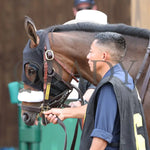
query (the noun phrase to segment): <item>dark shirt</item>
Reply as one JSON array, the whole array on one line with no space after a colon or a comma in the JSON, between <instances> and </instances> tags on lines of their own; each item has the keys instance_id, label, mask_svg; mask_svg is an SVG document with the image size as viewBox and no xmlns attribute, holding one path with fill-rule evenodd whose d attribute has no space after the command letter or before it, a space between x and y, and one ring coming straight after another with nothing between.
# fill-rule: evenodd
<instances>
[{"instance_id":1,"label":"dark shirt","mask_svg":"<svg viewBox=\"0 0 150 150\"><path fill-rule=\"evenodd\" d=\"M118 107L116 98L112 85L109 83L107 83L100 89L97 97L98 99L97 107L96 112L95 122L95 126L92 133L91 132L91 137L97 137L101 138L105 140L109 143L119 143L120 135L120 120ZM114 74L112 75L118 78L123 82L125 83L125 85L131 89L135 88L134 87L134 85L133 80L129 74L127 75L119 64L117 64L107 72L103 78L105 78L111 75L112 72ZM114 148L107 146L106 150L117 150L117 148ZM112 70L113 68L113 72Z\"/></svg>"},{"instance_id":2,"label":"dark shirt","mask_svg":"<svg viewBox=\"0 0 150 150\"><path fill-rule=\"evenodd\" d=\"M96 87L88 81L82 78L80 78L79 84L79 88L81 91L83 95L87 90L88 89L95 89Z\"/></svg>"}]
</instances>

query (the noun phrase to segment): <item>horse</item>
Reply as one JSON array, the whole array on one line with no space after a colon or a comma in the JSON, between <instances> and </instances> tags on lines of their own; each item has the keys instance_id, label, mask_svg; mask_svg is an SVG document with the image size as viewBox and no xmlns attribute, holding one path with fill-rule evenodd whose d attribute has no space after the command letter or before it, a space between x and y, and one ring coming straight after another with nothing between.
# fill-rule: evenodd
<instances>
[{"instance_id":1,"label":"horse","mask_svg":"<svg viewBox=\"0 0 150 150\"><path fill-rule=\"evenodd\" d=\"M24 122L28 125L33 125L35 121L36 117L41 111L41 107L44 102L44 111L48 106L48 109L55 107L65 107L61 105L64 104L67 97L72 89L70 83L73 78L76 80L76 76L81 77L87 80L95 85L97 85L100 79L96 76L90 71L86 57L90 49L90 46L96 34L100 32L116 32L122 34L126 41L127 45L127 51L126 55L121 63L124 68L130 73L134 80L142 98L143 107L149 136L150 138L150 121L149 117L150 111L150 103L149 99L150 95L150 89L149 78L150 66L149 64L150 60L149 55L150 51L149 44L149 39L150 31L146 29L138 28L123 24L109 24L103 25L86 22L71 24L56 25L43 29L37 30L35 25L31 18L27 17L25 19L25 27L29 40L24 50L23 55L23 78L25 79L24 84L24 91L22 93L29 89L32 91L27 93L31 95L34 90L38 96L38 91L44 91L46 96L45 100L35 101L24 99L26 100L22 100L22 113ZM48 82L53 84L47 84L47 80L51 80ZM46 77L50 75L50 78Z\"/></svg>"}]
</instances>

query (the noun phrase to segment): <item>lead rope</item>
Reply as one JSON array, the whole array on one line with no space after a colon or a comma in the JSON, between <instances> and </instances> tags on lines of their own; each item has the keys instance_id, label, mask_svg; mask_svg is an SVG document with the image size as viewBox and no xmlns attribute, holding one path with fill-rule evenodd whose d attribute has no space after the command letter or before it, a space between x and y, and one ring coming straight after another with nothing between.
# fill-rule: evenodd
<instances>
[{"instance_id":1,"label":"lead rope","mask_svg":"<svg viewBox=\"0 0 150 150\"><path fill-rule=\"evenodd\" d=\"M67 133L66 128L63 122L63 121L58 118L56 119L58 119L57 122L64 130L65 132L65 139L64 146L64 150L66 150L67 146Z\"/></svg>"},{"instance_id":2,"label":"lead rope","mask_svg":"<svg viewBox=\"0 0 150 150\"><path fill-rule=\"evenodd\" d=\"M50 47L49 42L48 36L47 34L46 41L45 40L46 44L44 56L44 88L43 86L44 92L44 109L47 110L48 108L49 107L45 108L45 105L46 107L49 100L50 91L51 89L51 85L52 77L54 74L52 66L52 62L50 62L54 59L54 55L53 52ZM64 129L65 133L65 139L64 150L66 150L67 146L67 135L66 128L62 120L60 120L57 116L58 120L57 123ZM43 124L47 125L45 124L47 124L47 120L44 115L43 113L42 116Z\"/></svg>"},{"instance_id":3,"label":"lead rope","mask_svg":"<svg viewBox=\"0 0 150 150\"><path fill-rule=\"evenodd\" d=\"M79 82L75 76L64 66L63 66L61 62L55 58L52 50L51 50L49 41L48 34L47 34L45 42L47 42L44 44L46 44L44 56L44 87L43 85L44 93L44 104L43 109L45 110L49 110L49 108L47 104L48 104L50 97L49 98L51 88L51 84L52 78L54 75L54 71L52 67L52 60L54 60L69 74L77 81L75 82ZM65 133L65 137L64 150L66 150L67 146L67 135L66 128L62 120L60 120L57 116L58 121L56 122L64 129ZM74 138L72 144L71 149L74 150L76 138L77 137L78 125L79 121L78 119L74 135ZM79 94L81 101L82 106L84 103L83 96L81 92L78 88L73 85L70 86L73 87ZM43 124L47 125L47 121L43 113L42 116ZM66 82L65 84L69 87L70 87Z\"/></svg>"},{"instance_id":4,"label":"lead rope","mask_svg":"<svg viewBox=\"0 0 150 150\"><path fill-rule=\"evenodd\" d=\"M80 124L80 120L78 118L77 120L76 127L75 128L73 140L71 146L70 150L74 150L76 142L78 130L78 124Z\"/></svg>"}]
</instances>

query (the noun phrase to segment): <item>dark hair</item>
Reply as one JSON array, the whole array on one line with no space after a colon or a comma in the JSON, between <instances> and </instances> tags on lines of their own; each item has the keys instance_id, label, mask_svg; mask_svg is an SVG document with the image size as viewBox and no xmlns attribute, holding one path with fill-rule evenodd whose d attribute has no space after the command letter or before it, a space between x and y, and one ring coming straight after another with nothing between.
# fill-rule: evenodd
<instances>
[{"instance_id":1,"label":"dark hair","mask_svg":"<svg viewBox=\"0 0 150 150\"><path fill-rule=\"evenodd\" d=\"M113 32L100 32L102 33L98 33L95 37L95 38L97 41L96 43L100 45L102 44L103 45L109 47L111 51L109 52L113 55L111 56L118 61L119 61L125 56L126 50L126 42L123 36L120 34Z\"/></svg>"},{"instance_id":2,"label":"dark hair","mask_svg":"<svg viewBox=\"0 0 150 150\"><path fill-rule=\"evenodd\" d=\"M74 0L74 5L75 7L80 4L83 3L88 3L93 6L95 3L95 1L93 0Z\"/></svg>"}]
</instances>

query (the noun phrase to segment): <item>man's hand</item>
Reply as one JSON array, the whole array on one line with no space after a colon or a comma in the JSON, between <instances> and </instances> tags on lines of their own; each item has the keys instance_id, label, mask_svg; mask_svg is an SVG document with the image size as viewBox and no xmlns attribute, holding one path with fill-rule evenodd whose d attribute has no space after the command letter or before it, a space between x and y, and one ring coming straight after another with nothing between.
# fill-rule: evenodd
<instances>
[{"instance_id":1,"label":"man's hand","mask_svg":"<svg viewBox=\"0 0 150 150\"><path fill-rule=\"evenodd\" d=\"M46 119L51 123L56 124L58 119L57 120L57 116L61 121L62 119L62 121L68 118L84 118L86 112L87 104L79 107L61 108L53 108L50 110L43 112L43 115L44 113Z\"/></svg>"},{"instance_id":2,"label":"man's hand","mask_svg":"<svg viewBox=\"0 0 150 150\"><path fill-rule=\"evenodd\" d=\"M51 110L43 112L43 113L45 116L45 117L50 123L57 124L57 122L58 118L63 121L65 118L63 114L63 109L56 108L52 108Z\"/></svg>"}]
</instances>

